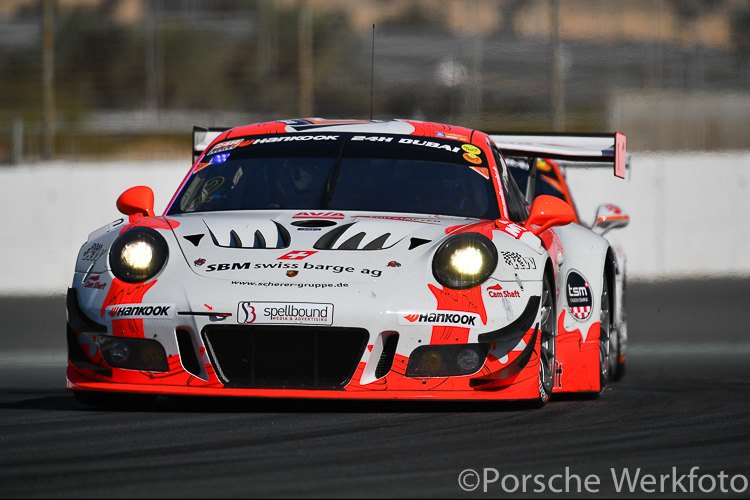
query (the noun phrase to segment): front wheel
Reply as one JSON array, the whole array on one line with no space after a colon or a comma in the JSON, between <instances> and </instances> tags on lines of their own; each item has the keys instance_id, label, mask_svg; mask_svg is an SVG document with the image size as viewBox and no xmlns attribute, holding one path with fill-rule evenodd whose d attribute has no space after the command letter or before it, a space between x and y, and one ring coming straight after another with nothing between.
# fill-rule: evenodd
<instances>
[{"instance_id":1,"label":"front wheel","mask_svg":"<svg viewBox=\"0 0 750 500\"><path fill-rule=\"evenodd\" d=\"M622 335L622 330L620 330L620 335L618 335L618 344L616 356L614 359L611 371L611 380L615 382L621 381L626 372L627 362L626 364L624 346L626 336Z\"/></svg>"},{"instance_id":2,"label":"front wheel","mask_svg":"<svg viewBox=\"0 0 750 500\"><path fill-rule=\"evenodd\" d=\"M613 335L612 320L608 284L608 280L606 272L603 277L600 311L599 357L600 392L604 390L610 377L610 373L613 349L612 342L617 340L617 336Z\"/></svg>"},{"instance_id":3,"label":"front wheel","mask_svg":"<svg viewBox=\"0 0 750 500\"><path fill-rule=\"evenodd\" d=\"M542 406L548 401L553 388L555 357L556 317L553 289L549 276L545 276L543 286L540 310L541 314L539 330L540 340L539 359L539 393L538 406Z\"/></svg>"},{"instance_id":4,"label":"front wheel","mask_svg":"<svg viewBox=\"0 0 750 500\"><path fill-rule=\"evenodd\" d=\"M610 369L610 379L616 382L620 380L624 377L626 370L626 354L628 334L627 329L627 314L626 291L626 282L623 277L620 318L619 323L619 327L617 331L616 348L612 357L612 365Z\"/></svg>"}]
</instances>

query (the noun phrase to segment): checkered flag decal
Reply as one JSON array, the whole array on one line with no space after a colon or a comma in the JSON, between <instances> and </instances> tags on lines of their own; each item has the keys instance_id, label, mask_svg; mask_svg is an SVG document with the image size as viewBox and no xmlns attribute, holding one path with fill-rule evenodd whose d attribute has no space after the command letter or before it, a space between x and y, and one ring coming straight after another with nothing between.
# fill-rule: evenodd
<instances>
[{"instance_id":1,"label":"checkered flag decal","mask_svg":"<svg viewBox=\"0 0 750 500\"><path fill-rule=\"evenodd\" d=\"M583 307L571 307L570 309L573 316L579 319L586 319L589 315L591 311L591 307L590 306L587 306Z\"/></svg>"},{"instance_id":2,"label":"checkered flag decal","mask_svg":"<svg viewBox=\"0 0 750 500\"><path fill-rule=\"evenodd\" d=\"M515 269L521 269L527 267L520 254L516 252L502 251L503 258L506 264L511 267Z\"/></svg>"}]
</instances>

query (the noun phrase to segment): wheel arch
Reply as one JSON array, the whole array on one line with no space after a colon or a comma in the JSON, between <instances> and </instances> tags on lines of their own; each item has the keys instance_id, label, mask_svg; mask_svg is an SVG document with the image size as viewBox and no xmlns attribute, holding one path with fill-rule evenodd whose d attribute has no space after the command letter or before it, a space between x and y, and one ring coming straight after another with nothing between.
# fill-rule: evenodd
<instances>
[{"instance_id":1,"label":"wheel arch","mask_svg":"<svg viewBox=\"0 0 750 500\"><path fill-rule=\"evenodd\" d=\"M555 312L557 312L557 306L558 302L557 298L558 288L558 282L556 279L554 268L551 258L547 257L545 264L543 273L542 278L549 278L550 281L555 289L555 293L552 294L552 298L554 303L555 308Z\"/></svg>"},{"instance_id":2,"label":"wheel arch","mask_svg":"<svg viewBox=\"0 0 750 500\"><path fill-rule=\"evenodd\" d=\"M557 271L560 288L556 305L558 309L558 337L556 359L559 363L560 374L556 382L556 393L599 393L601 389L600 368L600 352L599 335L594 333L594 328L598 326L603 282L607 281L608 306L612 307L615 288L616 264L614 251L607 240L585 228L575 224L555 228L563 249L563 260ZM592 311L586 319L575 319L571 312L567 297L569 276L574 272L590 284L592 295Z\"/></svg>"},{"instance_id":3,"label":"wheel arch","mask_svg":"<svg viewBox=\"0 0 750 500\"><path fill-rule=\"evenodd\" d=\"M617 327L617 323L619 319L617 314L615 314L616 308L616 288L617 284L616 282L617 264L614 252L610 246L607 250L604 263L604 273L607 277L608 298L609 302L610 310L612 312L613 324L612 326Z\"/></svg>"}]
</instances>

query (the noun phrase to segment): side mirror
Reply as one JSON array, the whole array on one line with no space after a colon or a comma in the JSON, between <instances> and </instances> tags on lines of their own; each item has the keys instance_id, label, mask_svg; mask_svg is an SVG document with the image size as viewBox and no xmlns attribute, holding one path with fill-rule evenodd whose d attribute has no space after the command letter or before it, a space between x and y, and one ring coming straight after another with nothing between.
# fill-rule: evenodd
<instances>
[{"instance_id":1,"label":"side mirror","mask_svg":"<svg viewBox=\"0 0 750 500\"><path fill-rule=\"evenodd\" d=\"M154 204L154 195L152 189L146 186L136 186L125 191L117 200L116 205L119 211L124 214L129 216L129 222L134 222L145 217L152 217L155 215L153 210Z\"/></svg>"},{"instance_id":2,"label":"side mirror","mask_svg":"<svg viewBox=\"0 0 750 500\"><path fill-rule=\"evenodd\" d=\"M573 209L564 201L556 197L548 195L540 195L535 199L531 208L531 212L524 226L528 230L532 231L537 236L550 227L565 225L575 221L575 214Z\"/></svg>"},{"instance_id":3,"label":"side mirror","mask_svg":"<svg viewBox=\"0 0 750 500\"><path fill-rule=\"evenodd\" d=\"M598 234L603 235L607 232L612 229L624 227L629 224L629 215L617 205L611 204L599 205L596 212L595 221L592 226L591 229Z\"/></svg>"}]
</instances>

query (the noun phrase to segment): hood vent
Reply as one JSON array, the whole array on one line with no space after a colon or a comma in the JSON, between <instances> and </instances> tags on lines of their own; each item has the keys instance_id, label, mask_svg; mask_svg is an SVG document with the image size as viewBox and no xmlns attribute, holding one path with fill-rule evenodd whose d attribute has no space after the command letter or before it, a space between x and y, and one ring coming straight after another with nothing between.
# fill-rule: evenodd
<instances>
[{"instance_id":1,"label":"hood vent","mask_svg":"<svg viewBox=\"0 0 750 500\"><path fill-rule=\"evenodd\" d=\"M364 232L360 232L349 238L338 246L338 250L354 250L358 249L361 242L367 234Z\"/></svg>"},{"instance_id":2,"label":"hood vent","mask_svg":"<svg viewBox=\"0 0 750 500\"><path fill-rule=\"evenodd\" d=\"M282 226L274 221L262 221L264 222L256 225L257 229L248 227L238 228L218 227L213 221L210 227L207 222L209 233L215 245L220 247L229 248L247 248L262 249L271 248L282 249L288 247L291 239L288 231Z\"/></svg>"},{"instance_id":3,"label":"hood vent","mask_svg":"<svg viewBox=\"0 0 750 500\"><path fill-rule=\"evenodd\" d=\"M233 230L231 230L230 233L230 239L229 246L235 248L242 248L242 243L240 238L238 234ZM214 241L216 241L215 237L214 236Z\"/></svg>"},{"instance_id":4,"label":"hood vent","mask_svg":"<svg viewBox=\"0 0 750 500\"><path fill-rule=\"evenodd\" d=\"M412 239L411 237L410 243L409 250L411 250L417 247L430 242L432 240L428 240L420 238L413 237Z\"/></svg>"},{"instance_id":5,"label":"hood vent","mask_svg":"<svg viewBox=\"0 0 750 500\"><path fill-rule=\"evenodd\" d=\"M352 226L356 223L354 222L352 223L344 224L332 230L325 234L315 243L313 247L317 250L328 250L333 249L334 245L341 235L345 232Z\"/></svg>"},{"instance_id":6,"label":"hood vent","mask_svg":"<svg viewBox=\"0 0 750 500\"><path fill-rule=\"evenodd\" d=\"M266 248L266 241L262 233L258 230L254 233L254 240L253 247L256 248ZM278 244L277 247L278 249Z\"/></svg>"},{"instance_id":7,"label":"hood vent","mask_svg":"<svg viewBox=\"0 0 750 500\"><path fill-rule=\"evenodd\" d=\"M391 235L391 233L386 233L371 241L371 242L364 246L363 250L377 250L383 248L386 241Z\"/></svg>"},{"instance_id":8,"label":"hood vent","mask_svg":"<svg viewBox=\"0 0 750 500\"><path fill-rule=\"evenodd\" d=\"M392 234L391 232L383 233L378 233L374 236L365 231L349 231L357 222L342 225L330 231L321 237L313 246L316 250L378 250L386 248L386 243ZM391 242L389 246L392 246L396 242Z\"/></svg>"},{"instance_id":9,"label":"hood vent","mask_svg":"<svg viewBox=\"0 0 750 500\"><path fill-rule=\"evenodd\" d=\"M197 247L199 244L201 240L205 235L203 234L196 234L192 235L184 236L184 240L185 239L190 242L195 246Z\"/></svg>"}]
</instances>

